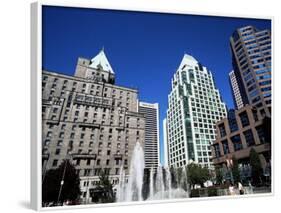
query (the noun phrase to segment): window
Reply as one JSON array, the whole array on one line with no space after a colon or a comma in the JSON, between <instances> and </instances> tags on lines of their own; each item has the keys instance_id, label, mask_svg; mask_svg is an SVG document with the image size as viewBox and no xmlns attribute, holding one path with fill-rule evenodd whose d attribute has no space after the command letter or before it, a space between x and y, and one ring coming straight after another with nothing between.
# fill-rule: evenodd
<instances>
[{"instance_id":1,"label":"window","mask_svg":"<svg viewBox=\"0 0 281 213\"><path fill-rule=\"evenodd\" d=\"M231 136L231 140L233 144L233 146L235 151L241 150L243 148L242 145L241 139L239 134L237 135L236 135L232 137Z\"/></svg>"},{"instance_id":2,"label":"window","mask_svg":"<svg viewBox=\"0 0 281 213\"><path fill-rule=\"evenodd\" d=\"M216 158L219 158L221 155L220 151L219 144L215 144L214 147L215 154Z\"/></svg>"},{"instance_id":3,"label":"window","mask_svg":"<svg viewBox=\"0 0 281 213\"><path fill-rule=\"evenodd\" d=\"M256 130L261 144L266 143L266 140L265 133L264 129L262 125L258 126L257 125Z\"/></svg>"},{"instance_id":4,"label":"window","mask_svg":"<svg viewBox=\"0 0 281 213\"><path fill-rule=\"evenodd\" d=\"M100 165L100 159L97 159L97 165Z\"/></svg>"},{"instance_id":5,"label":"window","mask_svg":"<svg viewBox=\"0 0 281 213\"><path fill-rule=\"evenodd\" d=\"M248 147L254 145L255 143L255 142L252 131L251 129L248 130L243 132L246 142Z\"/></svg>"},{"instance_id":6,"label":"window","mask_svg":"<svg viewBox=\"0 0 281 213\"><path fill-rule=\"evenodd\" d=\"M80 159L77 159L76 164L78 167L80 164Z\"/></svg>"},{"instance_id":7,"label":"window","mask_svg":"<svg viewBox=\"0 0 281 213\"><path fill-rule=\"evenodd\" d=\"M66 125L64 124L62 124L61 127L62 130L65 130Z\"/></svg>"},{"instance_id":8,"label":"window","mask_svg":"<svg viewBox=\"0 0 281 213\"><path fill-rule=\"evenodd\" d=\"M59 140L57 144L57 146L62 146L62 140Z\"/></svg>"},{"instance_id":9,"label":"window","mask_svg":"<svg viewBox=\"0 0 281 213\"><path fill-rule=\"evenodd\" d=\"M54 160L52 165L55 166L57 166L58 162L58 160Z\"/></svg>"},{"instance_id":10,"label":"window","mask_svg":"<svg viewBox=\"0 0 281 213\"><path fill-rule=\"evenodd\" d=\"M72 147L73 147L73 141L69 141L69 145L67 146Z\"/></svg>"},{"instance_id":11,"label":"window","mask_svg":"<svg viewBox=\"0 0 281 213\"><path fill-rule=\"evenodd\" d=\"M71 133L70 138L74 138L75 134L76 133Z\"/></svg>"},{"instance_id":12,"label":"window","mask_svg":"<svg viewBox=\"0 0 281 213\"><path fill-rule=\"evenodd\" d=\"M50 140L45 140L45 144L44 142L45 146L48 146L50 144Z\"/></svg>"},{"instance_id":13,"label":"window","mask_svg":"<svg viewBox=\"0 0 281 213\"><path fill-rule=\"evenodd\" d=\"M56 149L56 150L55 154L58 155L60 154L60 149Z\"/></svg>"},{"instance_id":14,"label":"window","mask_svg":"<svg viewBox=\"0 0 281 213\"><path fill-rule=\"evenodd\" d=\"M246 111L243 112L239 114L239 115L242 126L245 127L249 125L249 119Z\"/></svg>"},{"instance_id":15,"label":"window","mask_svg":"<svg viewBox=\"0 0 281 213\"><path fill-rule=\"evenodd\" d=\"M223 141L222 142L223 150L225 155L231 152L229 150L228 142L229 141L225 140Z\"/></svg>"},{"instance_id":16,"label":"window","mask_svg":"<svg viewBox=\"0 0 281 213\"><path fill-rule=\"evenodd\" d=\"M235 111L233 110L229 110L228 113L228 120L230 131L233 132L238 130L238 127L235 115Z\"/></svg>"},{"instance_id":17,"label":"window","mask_svg":"<svg viewBox=\"0 0 281 213\"><path fill-rule=\"evenodd\" d=\"M256 109L252 109L252 113L255 121L257 122L258 120L258 114Z\"/></svg>"},{"instance_id":18,"label":"window","mask_svg":"<svg viewBox=\"0 0 281 213\"><path fill-rule=\"evenodd\" d=\"M50 130L47 134L47 137L51 137L52 136L52 132Z\"/></svg>"},{"instance_id":19,"label":"window","mask_svg":"<svg viewBox=\"0 0 281 213\"><path fill-rule=\"evenodd\" d=\"M221 137L222 137L226 136L226 132L225 128L224 123L220 124L219 125L219 129Z\"/></svg>"}]
</instances>

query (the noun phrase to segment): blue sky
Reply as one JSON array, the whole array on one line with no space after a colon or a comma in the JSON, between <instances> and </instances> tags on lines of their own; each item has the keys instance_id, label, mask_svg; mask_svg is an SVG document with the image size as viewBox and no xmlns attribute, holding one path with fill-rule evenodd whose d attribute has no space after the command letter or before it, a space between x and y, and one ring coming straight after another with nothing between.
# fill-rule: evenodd
<instances>
[{"instance_id":1,"label":"blue sky","mask_svg":"<svg viewBox=\"0 0 281 213\"><path fill-rule=\"evenodd\" d=\"M216 85L220 92L224 101L229 108L234 107L227 73L232 70L229 38L235 29L251 24L259 29L271 29L271 20L231 18L208 16L186 15L121 11L55 7L43 7L42 37L43 52L43 69L73 76L78 57L93 58L103 47L116 76L116 84L139 89L139 100L153 103L158 102L160 106L160 140L161 154L163 149L163 142L162 121L165 117L167 106L167 97L171 87L171 78L179 65L184 53L192 55L213 73ZM161 155L161 162L164 156Z\"/></svg>"}]
</instances>

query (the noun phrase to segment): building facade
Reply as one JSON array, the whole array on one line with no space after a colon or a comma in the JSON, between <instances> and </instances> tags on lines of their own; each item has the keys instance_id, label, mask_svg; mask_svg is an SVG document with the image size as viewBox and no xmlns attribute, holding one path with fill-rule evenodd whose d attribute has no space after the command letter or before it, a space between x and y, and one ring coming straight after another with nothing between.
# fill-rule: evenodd
<instances>
[{"instance_id":1,"label":"building facade","mask_svg":"<svg viewBox=\"0 0 281 213\"><path fill-rule=\"evenodd\" d=\"M162 166L167 167L169 166L169 155L168 150L169 152L168 148L167 133L167 119L165 119L167 118L163 119L163 159L164 165Z\"/></svg>"},{"instance_id":2,"label":"building facade","mask_svg":"<svg viewBox=\"0 0 281 213\"><path fill-rule=\"evenodd\" d=\"M160 162L160 151L159 130L159 107L158 103L153 104L144 102L139 102L139 109L138 111L144 115L145 119L145 141L144 145L145 167L148 168L156 168L159 166Z\"/></svg>"},{"instance_id":3,"label":"building facade","mask_svg":"<svg viewBox=\"0 0 281 213\"><path fill-rule=\"evenodd\" d=\"M192 161L196 162L205 167L212 168L211 153L211 145L215 139L215 123L226 116L226 106L222 101L218 89L216 89L212 74L207 68L202 66L196 59L189 55L185 54L172 80L172 89L168 97L168 106L166 122L167 138L166 136L169 158L169 166L180 167L185 165Z\"/></svg>"},{"instance_id":4,"label":"building facade","mask_svg":"<svg viewBox=\"0 0 281 213\"><path fill-rule=\"evenodd\" d=\"M234 72L240 93L242 98L243 105L250 104L256 107L260 111L262 115L271 116L271 34L270 30L259 30L252 26L247 26L238 29L234 32L230 38L230 43L232 54L232 61ZM239 107L239 102L235 104ZM236 86L232 86L232 88L236 88Z\"/></svg>"},{"instance_id":5,"label":"building facade","mask_svg":"<svg viewBox=\"0 0 281 213\"><path fill-rule=\"evenodd\" d=\"M66 159L70 159L75 166L79 175L83 201L87 203L92 202L96 202L95 197L95 186L99 179L99 175L102 170L109 175L112 182L117 184L121 166L128 174L128 170L132 153L136 143L139 142L144 148L145 134L145 120L144 115L138 112L138 91L134 89L121 86L115 85L115 74L107 59L103 49L97 56L90 60L79 57L74 76L69 76L43 70L42 77L42 169L43 177L47 169L55 169Z\"/></svg>"},{"instance_id":6,"label":"building facade","mask_svg":"<svg viewBox=\"0 0 281 213\"><path fill-rule=\"evenodd\" d=\"M232 94L236 110L237 109L239 109L246 105L246 103L245 103L242 95L240 91L237 77L235 76L235 72L233 71L232 70L229 74L229 79L231 87Z\"/></svg>"},{"instance_id":7,"label":"building facade","mask_svg":"<svg viewBox=\"0 0 281 213\"><path fill-rule=\"evenodd\" d=\"M239 168L250 168L249 157L250 150L254 148L259 155L261 161L262 167L264 171L270 166L271 158L271 134L270 119L266 118L260 114L260 111L254 107L248 105L238 110L231 110L228 114L228 118L224 118L216 124L217 134L217 138L212 146L213 158L214 165L215 165L226 170L228 166L228 161L229 163L234 156L238 160Z\"/></svg>"}]
</instances>

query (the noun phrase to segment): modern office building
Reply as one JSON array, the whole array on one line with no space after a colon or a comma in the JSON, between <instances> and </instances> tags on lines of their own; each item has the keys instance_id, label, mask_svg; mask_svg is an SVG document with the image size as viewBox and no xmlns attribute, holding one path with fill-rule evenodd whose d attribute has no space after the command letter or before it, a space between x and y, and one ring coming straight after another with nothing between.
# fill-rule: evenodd
<instances>
[{"instance_id":1,"label":"modern office building","mask_svg":"<svg viewBox=\"0 0 281 213\"><path fill-rule=\"evenodd\" d=\"M57 168L65 159L70 159L75 166L80 177L81 183L82 198L86 203L95 201L95 186L99 179L99 175L102 169L107 173L114 184L118 182L120 168L123 166L128 175L128 170L132 153L136 143L139 142L144 148L145 136L145 119L143 114L139 113L138 108L138 92L136 89L115 85L115 74L103 50L97 56L90 60L79 57L74 76L60 74L43 70L42 77L42 171L44 177L45 170Z\"/></svg>"},{"instance_id":2,"label":"modern office building","mask_svg":"<svg viewBox=\"0 0 281 213\"><path fill-rule=\"evenodd\" d=\"M167 118L163 119L163 160L164 164L163 165L164 167L168 167L169 165L169 159L168 148L167 133L167 119L165 119Z\"/></svg>"},{"instance_id":3,"label":"modern office building","mask_svg":"<svg viewBox=\"0 0 281 213\"><path fill-rule=\"evenodd\" d=\"M240 95L242 98L243 105L250 104L256 107L260 111L262 115L271 116L271 34L270 30L259 30L252 26L247 26L238 29L234 32L230 38L230 43L232 54L232 60L233 68L237 84L240 91ZM236 89L238 87L233 84L232 88ZM235 104L239 107L239 102Z\"/></svg>"},{"instance_id":4,"label":"modern office building","mask_svg":"<svg viewBox=\"0 0 281 213\"><path fill-rule=\"evenodd\" d=\"M243 96L242 95L240 91L238 81L234 71L232 71L229 73L229 77L231 88L232 94L236 110L237 109L239 109L246 105L244 102Z\"/></svg>"},{"instance_id":5,"label":"modern office building","mask_svg":"<svg viewBox=\"0 0 281 213\"><path fill-rule=\"evenodd\" d=\"M185 165L192 161L198 163L205 167L212 168L211 153L211 145L215 139L215 123L226 116L226 107L222 100L219 92L215 85L212 74L207 68L202 66L196 59L189 55L185 54L177 70L172 79L172 89L168 97L167 123L166 127L167 131L167 142L169 157L169 166L180 167Z\"/></svg>"},{"instance_id":6,"label":"modern office building","mask_svg":"<svg viewBox=\"0 0 281 213\"><path fill-rule=\"evenodd\" d=\"M158 103L153 104L144 102L139 102L139 113L143 114L145 119L145 141L144 145L145 167L148 168L156 168L159 166L160 162L160 152L159 131L159 107Z\"/></svg>"},{"instance_id":7,"label":"modern office building","mask_svg":"<svg viewBox=\"0 0 281 213\"><path fill-rule=\"evenodd\" d=\"M215 141L212 146L213 158L214 165L227 170L228 165L234 157L238 160L239 168L250 168L249 157L250 151L253 147L259 155L263 169L270 167L271 155L271 128L270 119L267 117L263 117L260 113L260 111L250 105L248 105L238 110L230 110L228 114L228 118L224 118L216 124L217 133L217 137Z\"/></svg>"}]
</instances>

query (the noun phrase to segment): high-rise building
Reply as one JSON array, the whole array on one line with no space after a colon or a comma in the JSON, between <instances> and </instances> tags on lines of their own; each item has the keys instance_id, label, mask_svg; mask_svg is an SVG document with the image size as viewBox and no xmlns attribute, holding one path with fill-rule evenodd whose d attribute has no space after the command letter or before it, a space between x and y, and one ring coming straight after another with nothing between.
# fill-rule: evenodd
<instances>
[{"instance_id":1,"label":"high-rise building","mask_svg":"<svg viewBox=\"0 0 281 213\"><path fill-rule=\"evenodd\" d=\"M79 57L74 76L60 74L43 70L42 79L42 171L44 177L45 170L57 168L63 160L70 159L75 166L80 178L80 185L82 193L82 199L86 202L96 202L97 194L99 192L95 190L96 184L98 183L101 170L108 174L113 184L117 183L122 165L127 173L135 144L138 142L144 147L145 135L145 120L144 115L138 112L138 92L136 89L115 85L115 74L103 50L97 56L90 60Z\"/></svg>"},{"instance_id":2,"label":"high-rise building","mask_svg":"<svg viewBox=\"0 0 281 213\"><path fill-rule=\"evenodd\" d=\"M167 118L163 119L163 163L164 161L163 165L164 167L168 167L169 165L169 159L168 148L167 133L167 119L165 119Z\"/></svg>"},{"instance_id":3,"label":"high-rise building","mask_svg":"<svg viewBox=\"0 0 281 213\"><path fill-rule=\"evenodd\" d=\"M242 99L243 105L250 104L256 107L260 111L262 115L271 116L271 34L270 30L259 30L252 26L247 26L235 30L230 39L231 48L232 54L232 60L233 68L235 76ZM239 107L239 102L235 104ZM231 88L237 88L236 86Z\"/></svg>"},{"instance_id":4,"label":"high-rise building","mask_svg":"<svg viewBox=\"0 0 281 213\"><path fill-rule=\"evenodd\" d=\"M148 168L157 168L159 165L160 161L159 154L160 150L159 135L159 107L158 103L152 104L151 103L139 102L139 109L138 111L144 115L145 119L145 142L144 147L145 163L145 167Z\"/></svg>"},{"instance_id":5,"label":"high-rise building","mask_svg":"<svg viewBox=\"0 0 281 213\"><path fill-rule=\"evenodd\" d=\"M244 100L240 91L238 81L234 71L232 71L229 73L229 77L232 93L232 94L236 110L237 109L239 109L246 105L243 101L244 101Z\"/></svg>"},{"instance_id":6,"label":"high-rise building","mask_svg":"<svg viewBox=\"0 0 281 213\"><path fill-rule=\"evenodd\" d=\"M185 54L177 70L172 79L172 90L168 97L167 124L167 139L169 158L169 166L180 167L187 164L191 161L198 163L206 167L212 168L211 153L211 145L215 139L215 123L226 116L226 107L222 100L219 92L215 85L212 74L207 68L202 66L196 59L189 55Z\"/></svg>"}]
</instances>

